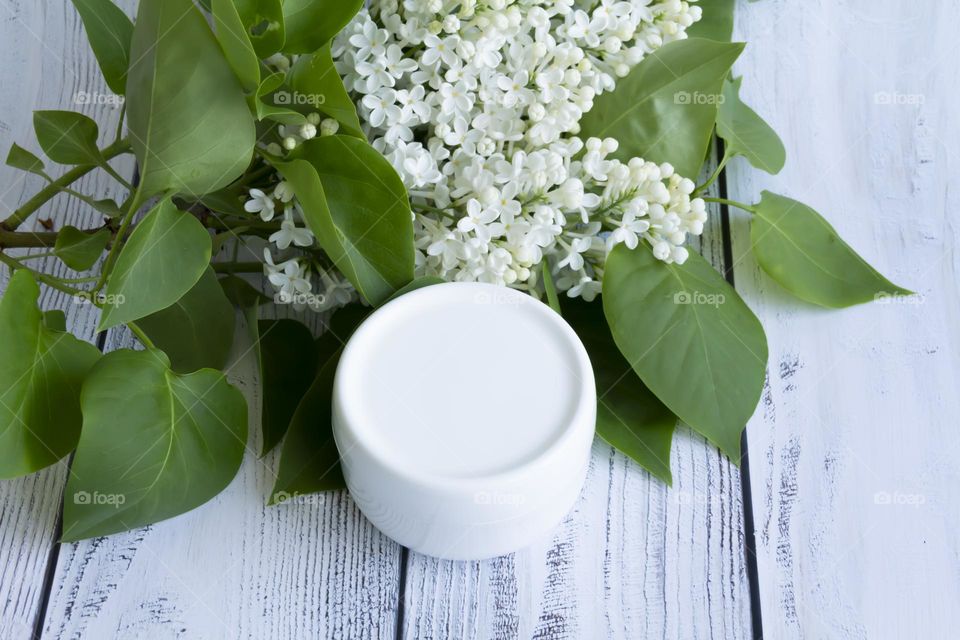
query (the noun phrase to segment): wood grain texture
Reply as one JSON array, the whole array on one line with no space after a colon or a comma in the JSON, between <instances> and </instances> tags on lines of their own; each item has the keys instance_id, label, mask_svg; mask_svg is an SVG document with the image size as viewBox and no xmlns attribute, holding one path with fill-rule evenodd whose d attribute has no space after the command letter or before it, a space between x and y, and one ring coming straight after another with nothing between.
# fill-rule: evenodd
<instances>
[{"instance_id":1,"label":"wood grain texture","mask_svg":"<svg viewBox=\"0 0 960 640\"><path fill-rule=\"evenodd\" d=\"M549 538L522 552L482 562L449 562L409 553L404 596L403 637L412 639L607 638L748 638L751 632L749 590L744 559L743 512L739 472L724 456L685 426L675 436L671 456L674 484L669 488L601 440L596 440L586 485L575 509ZM723 256L719 211L714 208L701 251L717 266L722 266Z\"/></svg>"},{"instance_id":2,"label":"wood grain texture","mask_svg":"<svg viewBox=\"0 0 960 640\"><path fill-rule=\"evenodd\" d=\"M763 188L799 199L821 212L853 247L892 280L921 294L919 298L829 312L796 301L760 272L750 254L747 216L737 214L733 227L736 284L765 324L770 342L770 376L762 407L748 428L765 638L955 638L960 624L960 481L958 424L960 281L958 208L960 70L957 66L960 5L952 2L817 1L740 3L739 36L750 43L735 72L745 75L742 95L782 136L788 152L787 167L778 177L764 176L737 160L729 170L730 197L753 203Z\"/></svg>"},{"instance_id":3,"label":"wood grain texture","mask_svg":"<svg viewBox=\"0 0 960 640\"><path fill-rule=\"evenodd\" d=\"M0 7L0 41L5 59L0 71L0 153L4 159L13 141L42 156L33 134L32 111L36 109L67 109L80 111L96 119L101 126L101 143L109 143L120 111L103 102L84 99L90 95L109 95L79 22L72 9L35 2L1 2ZM67 462L63 462L21 479L0 482L0 639L31 638L44 595L44 581L54 549L63 488L67 475ZM95 226L102 222L101 217L82 202L60 195L45 206L36 217L21 227L24 231L41 229L35 218L50 218L57 227L69 224L80 227ZM75 302L71 297L44 287L40 303L44 309L60 308L66 312L68 325L79 338L94 342L97 314L92 306ZM0 169L0 219L5 217L44 185L41 179L3 165ZM123 190L101 172L94 172L80 182L79 191L101 197L122 198ZM75 276L59 260L43 259L43 270L62 276ZM131 172L130 160L120 158L113 164L122 174ZM4 267L0 276L0 292L5 288L10 272ZM63 169L47 162L48 172L57 176Z\"/></svg>"}]
</instances>

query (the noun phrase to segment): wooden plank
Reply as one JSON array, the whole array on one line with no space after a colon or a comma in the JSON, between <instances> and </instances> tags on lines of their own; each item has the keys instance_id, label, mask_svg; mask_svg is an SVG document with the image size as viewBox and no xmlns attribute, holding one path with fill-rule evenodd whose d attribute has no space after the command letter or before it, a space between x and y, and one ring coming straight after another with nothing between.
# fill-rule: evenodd
<instances>
[{"instance_id":1,"label":"wooden plank","mask_svg":"<svg viewBox=\"0 0 960 640\"><path fill-rule=\"evenodd\" d=\"M161 637L181 635L208 638L250 637L255 638L394 638L397 607L400 547L372 527L345 492L296 497L281 506L266 506L276 477L279 450L261 459L256 454L260 446L258 417L261 398L255 357L244 326L237 331L236 361L227 374L246 396L251 410L251 439L245 461L236 479L223 493L202 507L176 518L124 534L63 545L56 570L43 635L47 637ZM133 343L125 331L109 333L107 348L128 347Z\"/></svg>"},{"instance_id":2,"label":"wooden plank","mask_svg":"<svg viewBox=\"0 0 960 640\"><path fill-rule=\"evenodd\" d=\"M950 185L960 171L956 145L960 137L960 76L956 27L960 14L958 3L912 3L817 0L803 3L740 3L739 38L750 43L739 65L745 98L782 135L790 157L783 174L770 178L735 161L729 172L731 198L752 203L764 188L804 201L822 213L854 248L892 280L923 294L920 299L828 312L795 301L760 271L750 254L746 215L738 215L733 226L736 284L765 324L770 342L770 378L763 405L748 428L765 638L948 638L960 627L960 502L956 498L960 449L956 417L960 411L960 352L957 345L960 267L955 248L960 240L958 191Z\"/></svg>"},{"instance_id":3,"label":"wooden plank","mask_svg":"<svg viewBox=\"0 0 960 640\"><path fill-rule=\"evenodd\" d=\"M78 110L96 119L101 124L104 144L110 141L120 111L109 104L109 92L103 81L80 24L72 9L51 11L41 3L4 3L0 3L0 41L5 63L0 68L0 151L4 158L13 141L42 156L33 133L32 112L35 108ZM63 462L22 479L0 482L0 637L7 639L31 638L44 597L45 579L54 550L63 487L67 474L67 464ZM64 309L70 329L81 338L93 342L97 315L92 305L79 304L67 295L43 287L41 307ZM44 185L41 179L5 166L0 166L0 215L2 219ZM75 199L59 196L41 210L41 217L50 217L56 225L95 226L101 222L100 215ZM99 171L80 181L80 192L121 199L124 190ZM63 276L73 274L58 260L45 259L42 263L46 271ZM114 163L119 172L130 174L131 163L121 159ZM10 273L4 268L0 277L0 292L4 289ZM40 226L31 220L21 230L39 230ZM56 175L61 169L48 162L48 171Z\"/></svg>"},{"instance_id":4,"label":"wooden plank","mask_svg":"<svg viewBox=\"0 0 960 640\"><path fill-rule=\"evenodd\" d=\"M675 485L669 488L600 440L596 442L585 488L575 509L549 539L519 553L483 562L448 562L410 553L407 562L403 607L403 636L409 638L642 638L750 637L749 590L743 552L743 517L739 471L701 438L683 426L675 438L671 459ZM702 251L719 267L723 259L719 211L714 208Z\"/></svg>"}]
</instances>

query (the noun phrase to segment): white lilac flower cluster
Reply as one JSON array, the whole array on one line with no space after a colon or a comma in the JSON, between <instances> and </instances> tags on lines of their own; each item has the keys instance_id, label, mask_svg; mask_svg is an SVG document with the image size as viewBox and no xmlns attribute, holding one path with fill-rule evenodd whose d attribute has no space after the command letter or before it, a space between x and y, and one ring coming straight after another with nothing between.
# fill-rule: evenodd
<instances>
[{"instance_id":1,"label":"white lilac flower cluster","mask_svg":"<svg viewBox=\"0 0 960 640\"><path fill-rule=\"evenodd\" d=\"M560 290L591 301L599 293L606 256L620 242L633 249L646 242L659 260L681 263L687 258L686 237L701 234L706 217L704 201L691 197L695 185L668 166L635 158L625 162L609 157L619 148L616 139L578 138L580 120L597 95L615 89L617 79L626 75L644 56L669 41L685 37L685 29L700 18L700 8L683 0L373 0L334 41L333 54L346 86L355 97L366 135L396 168L409 190L414 217L418 275L436 275L449 280L490 282L539 292L540 266L545 260ZM286 133L282 145L290 149L317 130ZM288 287L305 286L282 279L288 267L272 266L271 280Z\"/></svg>"}]
</instances>

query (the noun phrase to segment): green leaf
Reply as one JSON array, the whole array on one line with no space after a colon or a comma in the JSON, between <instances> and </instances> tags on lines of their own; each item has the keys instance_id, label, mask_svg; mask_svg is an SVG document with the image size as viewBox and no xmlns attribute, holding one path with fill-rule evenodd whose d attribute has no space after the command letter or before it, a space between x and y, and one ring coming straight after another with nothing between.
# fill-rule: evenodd
<instances>
[{"instance_id":1,"label":"green leaf","mask_svg":"<svg viewBox=\"0 0 960 640\"><path fill-rule=\"evenodd\" d=\"M669 484L673 481L669 464L672 438L677 419L642 382L631 369L631 365L618 350L604 316L601 304L568 299L563 302L563 316L575 330L586 348L593 366L597 389L597 434L658 478Z\"/></svg>"},{"instance_id":2,"label":"green leaf","mask_svg":"<svg viewBox=\"0 0 960 640\"><path fill-rule=\"evenodd\" d=\"M734 22L736 0L700 0L696 5L702 8L702 18L686 30L687 38L704 38L724 42L731 42Z\"/></svg>"},{"instance_id":3,"label":"green leaf","mask_svg":"<svg viewBox=\"0 0 960 640\"><path fill-rule=\"evenodd\" d=\"M62 310L58 309L43 311L43 323L45 327L53 331L66 332L66 315Z\"/></svg>"},{"instance_id":4,"label":"green leaf","mask_svg":"<svg viewBox=\"0 0 960 640\"><path fill-rule=\"evenodd\" d=\"M840 308L892 296L911 295L910 291L892 283L873 268L841 239L833 227L813 209L795 200L764 191L760 203L753 208L755 215L751 224L751 245L761 267L776 281L799 298L826 307Z\"/></svg>"},{"instance_id":5,"label":"green leaf","mask_svg":"<svg viewBox=\"0 0 960 640\"><path fill-rule=\"evenodd\" d=\"M291 183L303 209L306 221L315 234L320 245L370 304L379 305L414 278L413 232L408 198L402 181L384 157L365 142L349 136L330 136L310 140L299 146L292 162L275 164L279 171Z\"/></svg>"},{"instance_id":6,"label":"green leaf","mask_svg":"<svg viewBox=\"0 0 960 640\"><path fill-rule=\"evenodd\" d=\"M98 330L104 330L122 323L134 321L173 305L193 287L205 272L211 257L211 239L205 228L194 216L178 210L168 198L158 203L137 226L121 250L107 287L107 299L115 302L104 307Z\"/></svg>"},{"instance_id":7,"label":"green leaf","mask_svg":"<svg viewBox=\"0 0 960 640\"><path fill-rule=\"evenodd\" d=\"M97 261L103 252L112 235L108 228L102 228L93 233L86 232L71 226L64 226L57 235L54 251L55 255L69 267L76 271L85 271L91 268Z\"/></svg>"},{"instance_id":8,"label":"green leaf","mask_svg":"<svg viewBox=\"0 0 960 640\"><path fill-rule=\"evenodd\" d=\"M50 180L46 173L44 164L36 155L14 143L10 149L6 160L6 164L17 169L38 175Z\"/></svg>"},{"instance_id":9,"label":"green leaf","mask_svg":"<svg viewBox=\"0 0 960 640\"><path fill-rule=\"evenodd\" d=\"M110 199L101 199L94 201L93 205L96 210L108 218L118 218L122 216L123 212L114 200Z\"/></svg>"},{"instance_id":10,"label":"green leaf","mask_svg":"<svg viewBox=\"0 0 960 640\"><path fill-rule=\"evenodd\" d=\"M283 50L287 54L302 53L312 53L329 42L358 12L363 5L363 0L286 0L282 3L286 34Z\"/></svg>"},{"instance_id":11,"label":"green leaf","mask_svg":"<svg viewBox=\"0 0 960 640\"><path fill-rule=\"evenodd\" d=\"M220 372L206 369L182 377L170 370L166 357L157 350L143 351L119 350L106 355L89 374L82 391L83 428L65 493L63 541L68 542L125 531L184 513L208 501L229 484L241 464L247 437L247 411L244 397Z\"/></svg>"},{"instance_id":12,"label":"green leaf","mask_svg":"<svg viewBox=\"0 0 960 640\"><path fill-rule=\"evenodd\" d=\"M352 304L338 310L331 319L325 332L316 342L316 375L297 407L284 440L278 473L270 504L280 504L296 494L342 489L345 485L339 461L339 454L333 438L331 420L333 383L337 365L344 345L359 325L370 313L369 309L358 304Z\"/></svg>"},{"instance_id":13,"label":"green leaf","mask_svg":"<svg viewBox=\"0 0 960 640\"><path fill-rule=\"evenodd\" d=\"M83 114L67 111L35 111L33 118L35 131L39 144L49 158L61 164L74 165L101 165L104 161L97 145L98 129L96 122Z\"/></svg>"},{"instance_id":14,"label":"green leaf","mask_svg":"<svg viewBox=\"0 0 960 640\"><path fill-rule=\"evenodd\" d=\"M339 122L344 133L364 139L355 104L345 89L342 79L335 67L329 44L312 54L300 57L291 69L288 82L297 98L296 105L303 113L318 111L323 113Z\"/></svg>"},{"instance_id":15,"label":"green leaf","mask_svg":"<svg viewBox=\"0 0 960 640\"><path fill-rule=\"evenodd\" d=\"M307 120L305 115L286 106L278 106L277 101L288 101L293 94L288 91L276 91L285 83L286 76L282 73L274 73L263 80L257 90L255 107L258 119L269 119L287 125L295 126L305 124Z\"/></svg>"},{"instance_id":16,"label":"green leaf","mask_svg":"<svg viewBox=\"0 0 960 640\"><path fill-rule=\"evenodd\" d=\"M284 19L281 0L235 0L238 12L259 58L266 58L279 51L283 45L285 38L285 32Z\"/></svg>"},{"instance_id":17,"label":"green leaf","mask_svg":"<svg viewBox=\"0 0 960 640\"><path fill-rule=\"evenodd\" d=\"M282 450L280 465L269 504L281 504L297 494L301 494L342 489L346 487L333 435L331 419L333 382L341 351L339 349L321 368L312 384L306 392L295 412Z\"/></svg>"},{"instance_id":18,"label":"green leaf","mask_svg":"<svg viewBox=\"0 0 960 640\"><path fill-rule=\"evenodd\" d=\"M203 368L222 369L226 366L232 348L235 329L235 311L220 286L213 269L208 266L199 280L187 293L171 306L138 320L137 324L158 347L170 357L172 369L179 373L190 373Z\"/></svg>"},{"instance_id":19,"label":"green leaf","mask_svg":"<svg viewBox=\"0 0 960 640\"><path fill-rule=\"evenodd\" d=\"M133 24L123 11L110 0L72 0L73 4L82 19L89 42L106 81L111 90L118 95L124 95L130 56L130 47L134 28Z\"/></svg>"},{"instance_id":20,"label":"green leaf","mask_svg":"<svg viewBox=\"0 0 960 640\"><path fill-rule=\"evenodd\" d=\"M170 190L194 196L210 193L228 185L244 171L251 159L255 141L255 126L240 85L203 17L190 0L142 0L134 31L128 80L127 114L133 149L139 164L142 194L146 196Z\"/></svg>"},{"instance_id":21,"label":"green leaf","mask_svg":"<svg viewBox=\"0 0 960 640\"><path fill-rule=\"evenodd\" d=\"M740 434L757 405L764 381L768 353L765 335L760 323L736 292L699 254L692 252L683 266L659 262L645 246L632 251L620 244L609 256L603 282L603 308L616 344L646 386L677 416L716 445L738 465L740 456Z\"/></svg>"},{"instance_id":22,"label":"green leaf","mask_svg":"<svg viewBox=\"0 0 960 640\"><path fill-rule=\"evenodd\" d=\"M679 174L691 178L699 175L713 131L723 80L745 45L738 43L723 43L697 38L670 42L648 56L624 78L619 80L615 91L598 96L592 109L581 120L581 137L615 137L621 142L615 157L623 161L638 156L650 161L671 163Z\"/></svg>"},{"instance_id":23,"label":"green leaf","mask_svg":"<svg viewBox=\"0 0 960 640\"><path fill-rule=\"evenodd\" d=\"M263 443L262 454L266 454L278 444L285 434L296 409L312 381L311 373L315 371L317 356L312 333L304 324L291 319L261 320L259 324L259 349L261 356L261 383L263 391L262 418Z\"/></svg>"},{"instance_id":24,"label":"green leaf","mask_svg":"<svg viewBox=\"0 0 960 640\"><path fill-rule=\"evenodd\" d=\"M241 85L246 92L255 92L260 82L260 63L246 28L241 19L234 0L212 0L212 10L217 38L230 65L239 80Z\"/></svg>"},{"instance_id":25,"label":"green leaf","mask_svg":"<svg viewBox=\"0 0 960 640\"><path fill-rule=\"evenodd\" d=\"M18 270L12 276L0 304L0 431L0 478L13 478L34 472L58 461L75 448L81 429L80 390L87 373L101 355L95 347L60 330L61 321L56 314L42 315L37 305L40 289L28 270Z\"/></svg>"},{"instance_id":26,"label":"green leaf","mask_svg":"<svg viewBox=\"0 0 960 640\"><path fill-rule=\"evenodd\" d=\"M742 78L724 81L723 94L724 99L719 107L717 122L717 133L725 142L725 150L728 155L737 154L743 155L753 167L775 175L783 168L786 158L784 146L774 130L748 106L740 100L739 91Z\"/></svg>"}]
</instances>

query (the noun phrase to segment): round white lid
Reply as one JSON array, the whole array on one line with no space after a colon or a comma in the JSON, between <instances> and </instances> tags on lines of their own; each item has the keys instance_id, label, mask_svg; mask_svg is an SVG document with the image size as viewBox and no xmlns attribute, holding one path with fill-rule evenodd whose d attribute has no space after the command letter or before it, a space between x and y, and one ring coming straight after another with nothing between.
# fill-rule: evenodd
<instances>
[{"instance_id":1,"label":"round white lid","mask_svg":"<svg viewBox=\"0 0 960 640\"><path fill-rule=\"evenodd\" d=\"M407 475L437 479L483 478L510 472L537 459L569 434L569 426L581 403L594 401L583 396L593 387L584 385L584 370L590 367L585 351L572 329L551 308L519 291L480 284L437 284L406 294L373 313L352 337L339 364L337 385L344 415L356 437L382 463Z\"/></svg>"}]
</instances>

